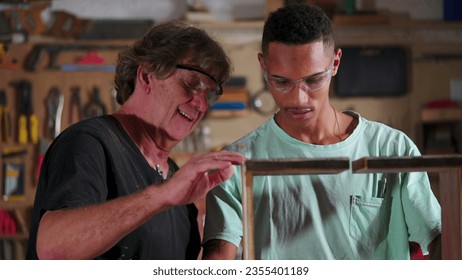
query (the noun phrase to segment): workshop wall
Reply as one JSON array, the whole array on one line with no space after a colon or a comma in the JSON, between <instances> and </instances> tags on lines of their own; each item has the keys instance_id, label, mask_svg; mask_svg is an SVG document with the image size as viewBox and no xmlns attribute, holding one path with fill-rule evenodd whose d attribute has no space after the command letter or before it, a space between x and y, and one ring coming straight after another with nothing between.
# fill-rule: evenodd
<instances>
[{"instance_id":1,"label":"workshop wall","mask_svg":"<svg viewBox=\"0 0 462 280\"><path fill-rule=\"evenodd\" d=\"M96 114L102 112L101 104L90 99L97 88L106 113L113 113L117 108L114 98L113 81L113 71L118 49L131 43L137 33L115 32L120 36L133 34L133 38L101 39L80 39L42 34L32 26L25 26L31 28L31 35L16 29L12 38L5 39L0 28L0 39L9 42L5 49L1 50L0 89L4 91L11 120L11 131L7 140L2 138L0 164L1 195L0 208L12 214L18 222L17 235L0 234L0 240L13 240L15 255L2 257L23 258L23 247L27 239L28 209L32 207L35 189L37 167L39 166L42 148L50 143L54 137L48 130L58 123L51 117L46 98L55 87L63 97L59 131L63 130L77 120L88 117L83 114L79 117L72 102L73 88L78 87L81 107ZM420 145L422 141L422 125L421 112L425 104L434 100L448 100L457 95L462 99L462 92L458 93L450 87L462 79L462 22L444 22L444 0L406 1L363 0L356 3L358 12L370 10L378 11L381 16L369 18L370 22L354 17L342 18L342 23L334 21L334 29L337 43L340 47L353 46L400 46L409 50L408 64L409 78L408 91L398 96L386 96L340 97L332 89L331 100L336 109L353 109L369 119L386 123L405 132ZM263 82L262 73L257 61L263 24L262 18L252 21L225 21L216 19L193 23L204 28L219 39L233 62L235 77L244 78L245 84L238 89L225 89L224 99L244 101L247 107L240 111L211 111L201 124L201 130L177 150L175 155L180 165L193 153L220 148L249 132L267 120L273 113L271 100ZM120 20L130 24L146 24L180 18L192 18L187 11L187 5L196 6L201 1L171 0L148 0L136 1L128 5L122 0L73 1L69 0L51 1L51 9L38 10L46 30L53 27L53 13L59 10L87 19L102 20ZM20 81L30 81L33 112L38 121L37 140L29 139L23 144L18 139L20 110L23 102L19 99L21 88L13 85ZM59 47L55 69L49 69L50 56L48 51L37 57L34 67L24 67L34 48L41 44L51 47ZM23 184L15 192L6 193L6 179L15 184ZM8 173L4 167L9 163L18 164L21 168ZM0 3L0 12L10 9L12 4ZM257 6L273 1L250 1ZM336 0L340 14L344 1ZM261 109L253 107L258 101L263 104ZM84 64L85 60L99 63L95 65ZM250 2L232 1L243 5ZM202 12L201 19L209 19ZM199 149L196 141L203 142ZM62 28L61 33L71 32ZM93 53L91 46L98 46ZM385 18L386 22L376 22Z\"/></svg>"},{"instance_id":2,"label":"workshop wall","mask_svg":"<svg viewBox=\"0 0 462 280\"><path fill-rule=\"evenodd\" d=\"M18 225L13 232L0 234L0 242L2 246L8 246L2 252L12 252L0 258L1 259L15 258L20 259L24 258L24 248L28 235L28 226L30 219L28 210L33 204L36 183L41 159L48 146L55 137L55 128L58 133L73 123L94 114L111 113L116 109L114 101L112 84L113 72L99 71L62 71L55 69L47 69L48 59L48 54L44 53L39 59L35 71L28 71L17 65L5 67L0 67L0 88L5 94L9 111L10 122L10 131L4 130L3 134L8 133L9 137L0 143L0 190L1 194L0 208L13 216ZM19 62L25 61L36 44L29 42L9 47L8 55ZM77 59L86 55L86 51L78 51L60 53L56 65L72 63ZM28 89L23 85L30 85L31 107L29 112L25 112L26 121L23 125L20 120L25 101L21 98L23 91ZM76 113L78 108L74 106L71 119L71 102L72 90L75 86L79 89L80 101L82 112L80 116ZM116 51L102 51L97 55L105 60L106 65L114 65ZM92 99L95 89L99 91L101 98L101 105ZM30 120L31 115L35 115L38 123L35 129ZM58 94L58 99L49 99L54 88ZM25 130L27 134L26 140L20 138L20 130ZM55 46L55 42L51 42L46 45ZM31 137L34 133L38 137Z\"/></svg>"}]
</instances>

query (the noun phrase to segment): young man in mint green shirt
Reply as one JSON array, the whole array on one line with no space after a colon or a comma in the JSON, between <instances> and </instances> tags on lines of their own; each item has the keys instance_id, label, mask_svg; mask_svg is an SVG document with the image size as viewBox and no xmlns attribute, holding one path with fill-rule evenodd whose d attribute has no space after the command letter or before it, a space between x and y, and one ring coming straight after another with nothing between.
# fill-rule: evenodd
<instances>
[{"instance_id":1,"label":"young man in mint green shirt","mask_svg":"<svg viewBox=\"0 0 462 280\"><path fill-rule=\"evenodd\" d=\"M431 247L439 244L441 229L441 208L431 189L427 174L422 172L387 174L353 174L350 170L334 175L260 176L254 177L255 253L256 259L410 259L409 242L419 243L424 254L428 254ZM337 73L342 54L341 50L335 48L330 20L320 8L304 5L283 7L270 15L263 30L262 53L257 57L279 111L263 125L224 149L240 152L249 159L347 157L353 160L364 157L419 156L420 152L412 141L402 132L377 122L370 121L351 111L341 112L334 109L329 102L329 87L332 77ZM242 238L241 170L235 166L234 176L207 194L206 219L204 234L204 259L234 259Z\"/></svg>"}]
</instances>

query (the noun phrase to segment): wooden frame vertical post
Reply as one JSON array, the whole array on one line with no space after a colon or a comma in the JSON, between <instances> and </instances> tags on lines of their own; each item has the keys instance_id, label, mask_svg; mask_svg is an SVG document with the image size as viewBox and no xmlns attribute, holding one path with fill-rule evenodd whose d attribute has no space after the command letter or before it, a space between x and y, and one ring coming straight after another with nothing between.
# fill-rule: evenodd
<instances>
[{"instance_id":1,"label":"wooden frame vertical post","mask_svg":"<svg viewBox=\"0 0 462 280\"><path fill-rule=\"evenodd\" d=\"M442 208L442 241L441 239L442 255L442 259L462 259L462 199L462 168L455 168L439 172L440 197Z\"/></svg>"},{"instance_id":2,"label":"wooden frame vertical post","mask_svg":"<svg viewBox=\"0 0 462 280\"><path fill-rule=\"evenodd\" d=\"M254 241L255 239L253 221L254 223L253 190L253 173L248 171L246 166L244 163L242 166L242 200L243 222L243 259L255 259Z\"/></svg>"}]
</instances>

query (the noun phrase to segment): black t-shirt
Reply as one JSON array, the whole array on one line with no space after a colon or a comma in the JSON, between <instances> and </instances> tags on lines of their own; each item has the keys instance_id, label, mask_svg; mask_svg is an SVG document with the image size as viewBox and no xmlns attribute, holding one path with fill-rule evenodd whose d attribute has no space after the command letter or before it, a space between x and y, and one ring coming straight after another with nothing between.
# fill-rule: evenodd
<instances>
[{"instance_id":1,"label":"black t-shirt","mask_svg":"<svg viewBox=\"0 0 462 280\"><path fill-rule=\"evenodd\" d=\"M152 184L160 183L162 179L159 175L148 163L132 140L114 117L107 115L86 120L71 126L60 134L48 149L42 164L40 179L37 188L26 258L31 259L37 259L36 242L38 225L41 217L45 211L66 208L80 207L104 202L119 197L131 194ZM196 259L200 249L200 238L197 225L197 208L192 204L185 206L172 207L152 217L148 221L126 236L112 248L97 258L99 259ZM169 160L171 172L179 169L173 161Z\"/></svg>"}]
</instances>

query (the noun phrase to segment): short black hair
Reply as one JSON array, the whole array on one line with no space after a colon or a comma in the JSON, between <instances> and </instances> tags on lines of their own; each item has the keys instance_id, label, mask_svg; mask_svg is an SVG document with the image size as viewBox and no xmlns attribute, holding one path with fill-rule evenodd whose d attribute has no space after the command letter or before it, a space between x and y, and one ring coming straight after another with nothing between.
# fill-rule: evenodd
<instances>
[{"instance_id":1,"label":"short black hair","mask_svg":"<svg viewBox=\"0 0 462 280\"><path fill-rule=\"evenodd\" d=\"M319 40L323 41L326 47L330 47L334 50L335 45L333 37L333 31L329 17L322 9L317 6L305 4L289 4L270 13L264 25L262 40L262 54L267 54L269 42L278 42L289 45L297 45L309 43Z\"/></svg>"}]
</instances>

